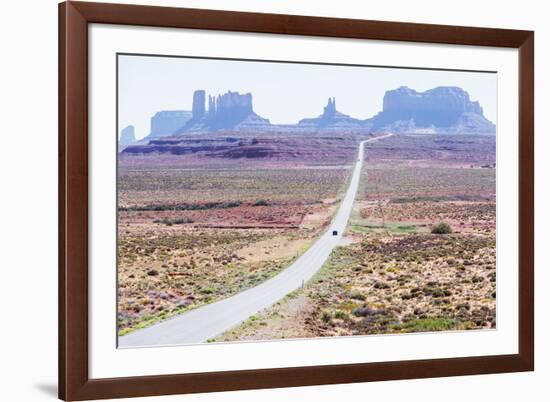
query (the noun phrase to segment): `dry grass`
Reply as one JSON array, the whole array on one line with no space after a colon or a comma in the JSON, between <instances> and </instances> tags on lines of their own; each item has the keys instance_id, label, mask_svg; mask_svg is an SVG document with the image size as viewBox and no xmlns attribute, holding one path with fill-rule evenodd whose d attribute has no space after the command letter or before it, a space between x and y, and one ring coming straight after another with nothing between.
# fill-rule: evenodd
<instances>
[{"instance_id":1,"label":"dry grass","mask_svg":"<svg viewBox=\"0 0 550 402\"><path fill-rule=\"evenodd\" d=\"M320 271L306 287L250 320L218 337L218 341L359 335L496 328L496 238L495 170L479 166L494 163L494 138L479 138L471 136L393 136L389 140L370 143L359 195L343 240ZM444 221L450 224L453 234L430 234L431 226Z\"/></svg>"},{"instance_id":2,"label":"dry grass","mask_svg":"<svg viewBox=\"0 0 550 402\"><path fill-rule=\"evenodd\" d=\"M118 275L118 328L121 335L186 311L230 296L258 284L275 275L287 266L310 245L328 223L338 201L334 199L344 186L349 170L344 168L318 169L313 168L216 171L204 170L159 169L130 171L127 167L121 176L121 206L119 214Z\"/></svg>"}]
</instances>

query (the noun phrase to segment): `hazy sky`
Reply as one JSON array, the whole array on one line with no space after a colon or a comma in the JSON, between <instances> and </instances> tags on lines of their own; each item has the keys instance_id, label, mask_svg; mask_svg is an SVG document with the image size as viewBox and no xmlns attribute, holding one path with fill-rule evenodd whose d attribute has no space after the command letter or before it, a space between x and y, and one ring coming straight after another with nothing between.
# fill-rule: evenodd
<instances>
[{"instance_id":1,"label":"hazy sky","mask_svg":"<svg viewBox=\"0 0 550 402\"><path fill-rule=\"evenodd\" d=\"M119 130L131 124L135 126L136 139L140 139L150 133L150 118L159 110L191 110L193 90L202 89L208 94L217 95L229 90L253 94L253 106L256 113L276 124L294 124L303 118L320 116L329 96L335 97L338 111L363 120L381 111L384 92L403 86L407 86L418 91L423 91L439 86L460 86L469 93L471 99L479 101L488 119L496 123L497 75L492 73L465 72L399 69L383 67L362 67L223 60L217 60L119 55Z\"/></svg>"}]
</instances>

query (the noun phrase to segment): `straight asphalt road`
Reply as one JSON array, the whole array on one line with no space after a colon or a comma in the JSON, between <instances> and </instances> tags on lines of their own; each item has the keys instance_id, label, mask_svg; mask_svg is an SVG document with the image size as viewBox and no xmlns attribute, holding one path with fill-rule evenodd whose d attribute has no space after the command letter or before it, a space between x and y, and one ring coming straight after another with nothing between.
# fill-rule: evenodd
<instances>
[{"instance_id":1,"label":"straight asphalt road","mask_svg":"<svg viewBox=\"0 0 550 402\"><path fill-rule=\"evenodd\" d=\"M364 143L374 141L390 136L390 134L360 142L357 159L346 194L332 222L324 234L301 256L290 266L274 277L261 284L230 297L195 309L149 327L139 330L118 338L118 348L128 348L176 345L202 343L238 325L256 313L271 306L288 294L300 287L306 282L321 268L334 248L339 242L345 229L350 216L359 185L364 156ZM337 235L333 235L333 231L337 231Z\"/></svg>"}]
</instances>

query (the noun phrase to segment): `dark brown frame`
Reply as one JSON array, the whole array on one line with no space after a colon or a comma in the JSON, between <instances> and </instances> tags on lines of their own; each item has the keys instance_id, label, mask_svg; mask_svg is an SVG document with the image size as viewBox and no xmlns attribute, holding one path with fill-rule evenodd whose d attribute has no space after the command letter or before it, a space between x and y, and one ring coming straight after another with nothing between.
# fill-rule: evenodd
<instances>
[{"instance_id":1,"label":"dark brown frame","mask_svg":"<svg viewBox=\"0 0 550 402\"><path fill-rule=\"evenodd\" d=\"M433 377L528 371L534 369L534 32L527 31L404 23L206 10L145 6L76 2L59 4L59 398L66 400L78 400L300 386ZM286 368L207 373L98 379L89 379L88 372L88 23L98 23L251 32L332 37L503 47L519 49L519 282L519 354L508 355Z\"/></svg>"}]
</instances>

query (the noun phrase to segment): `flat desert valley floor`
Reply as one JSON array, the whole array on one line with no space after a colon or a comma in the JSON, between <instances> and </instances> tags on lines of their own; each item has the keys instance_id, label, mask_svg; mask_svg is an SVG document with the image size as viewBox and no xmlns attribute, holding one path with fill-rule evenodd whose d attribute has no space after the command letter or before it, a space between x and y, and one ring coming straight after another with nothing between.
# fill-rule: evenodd
<instances>
[{"instance_id":1,"label":"flat desert valley floor","mask_svg":"<svg viewBox=\"0 0 550 402\"><path fill-rule=\"evenodd\" d=\"M347 188L360 141L374 135L337 135L241 136L232 133L213 135L206 146L200 138L188 138L179 155L119 155L118 334L123 335L249 289L280 273L309 248L328 227ZM208 341L230 341L494 328L496 324L495 214L495 135L414 135L398 134L367 143L359 191L343 238L319 272L303 286L269 308ZM241 147L221 146L237 141ZM186 153L185 147L198 147Z\"/></svg>"}]
</instances>

